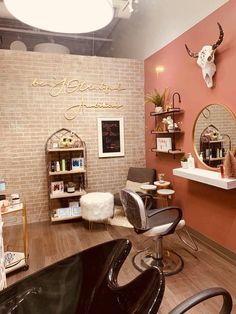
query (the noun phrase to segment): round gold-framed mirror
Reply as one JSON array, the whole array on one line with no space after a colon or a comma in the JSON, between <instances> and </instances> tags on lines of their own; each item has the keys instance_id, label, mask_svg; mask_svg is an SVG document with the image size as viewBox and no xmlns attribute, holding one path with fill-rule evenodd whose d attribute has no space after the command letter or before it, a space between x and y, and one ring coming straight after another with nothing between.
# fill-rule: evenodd
<instances>
[{"instance_id":1,"label":"round gold-framed mirror","mask_svg":"<svg viewBox=\"0 0 236 314\"><path fill-rule=\"evenodd\" d=\"M225 155L229 149L231 150L236 148L236 117L232 111L224 105L218 104L210 104L203 108L197 117L194 124L193 133L193 143L195 152L197 156L202 163L208 167L213 168L217 168L221 164L223 164Z\"/></svg>"}]
</instances>

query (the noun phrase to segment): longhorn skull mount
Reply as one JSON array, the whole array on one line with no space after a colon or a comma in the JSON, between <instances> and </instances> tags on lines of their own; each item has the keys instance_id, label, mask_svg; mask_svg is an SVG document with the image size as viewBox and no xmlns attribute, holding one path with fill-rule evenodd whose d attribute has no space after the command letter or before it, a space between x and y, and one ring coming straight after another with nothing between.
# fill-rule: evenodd
<instances>
[{"instance_id":1,"label":"longhorn skull mount","mask_svg":"<svg viewBox=\"0 0 236 314\"><path fill-rule=\"evenodd\" d=\"M197 58L197 64L201 67L203 76L204 79L208 88L212 88L213 86L213 77L216 71L216 66L214 62L216 48L222 43L224 36L224 32L220 23L217 23L219 28L219 33L220 31L219 37L215 44L211 45L207 45L203 46L201 50L197 53L192 52L185 43L185 46L187 51L190 57Z\"/></svg>"}]
</instances>

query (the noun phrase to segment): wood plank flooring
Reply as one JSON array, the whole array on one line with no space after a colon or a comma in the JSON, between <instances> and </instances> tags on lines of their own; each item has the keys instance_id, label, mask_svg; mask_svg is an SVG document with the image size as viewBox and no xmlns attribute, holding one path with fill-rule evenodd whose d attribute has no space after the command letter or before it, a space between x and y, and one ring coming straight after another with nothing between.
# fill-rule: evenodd
<instances>
[{"instance_id":1,"label":"wood plank flooring","mask_svg":"<svg viewBox=\"0 0 236 314\"><path fill-rule=\"evenodd\" d=\"M133 244L132 250L121 270L119 277L119 285L127 283L140 273L132 266L132 257L136 251L147 245L146 237L142 235L137 235L132 229L114 226L108 226L107 231L103 224L94 224L92 231L89 231L85 222L79 221L51 224L48 222L32 224L29 225L29 270L25 271L20 271L14 274L10 274L7 279L8 286L20 279L52 263L77 252L103 242L118 238L127 238L131 240ZM232 313L236 313L236 267L203 245L199 243L199 252L193 252L180 241L177 235L170 235L164 241L164 245L170 247L184 258L184 269L179 273L173 276L166 277L166 285L164 298L158 314L166 314L175 306L188 297L201 290L216 286L220 286L226 288L231 294L233 298L234 306ZM6 248L21 247L21 230L20 226L4 227L4 243ZM194 314L216 314L222 299L218 297L206 302L187 313Z\"/></svg>"}]
</instances>

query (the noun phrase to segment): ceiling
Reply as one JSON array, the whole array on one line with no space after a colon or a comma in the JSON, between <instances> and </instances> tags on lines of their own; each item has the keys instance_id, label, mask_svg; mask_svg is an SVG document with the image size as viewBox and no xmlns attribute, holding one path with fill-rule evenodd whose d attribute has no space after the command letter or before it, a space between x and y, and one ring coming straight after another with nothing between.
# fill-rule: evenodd
<instances>
[{"instance_id":1,"label":"ceiling","mask_svg":"<svg viewBox=\"0 0 236 314\"><path fill-rule=\"evenodd\" d=\"M90 55L100 55L99 51L103 48L104 50L104 44L108 50L112 42L111 35L118 23L122 20L126 20L130 18L131 14L129 9L127 0L113 0L114 10L114 17L110 24L98 31L90 33L76 34L66 34L43 31L29 26L15 19L7 10L2 0L0 0L0 41L1 49L11 49L10 47L11 43L17 40L23 42L26 46L28 51L33 51L36 44L43 43L55 43L63 45L69 48L71 54ZM137 4L133 4L134 9Z\"/></svg>"},{"instance_id":2,"label":"ceiling","mask_svg":"<svg viewBox=\"0 0 236 314\"><path fill-rule=\"evenodd\" d=\"M227 2L229 0L197 0L145 0L133 1L134 12L131 14L127 4L129 0L112 0L115 9L114 17L110 24L98 31L92 33L82 34L66 34L42 31L22 23L14 18L7 10L4 5L3 0L0 0L0 49L12 49L11 44L15 41L19 41L24 43L28 51L34 51L35 44L44 43L55 43L65 46L69 49L71 54L112 57L119 57L144 59L163 47Z\"/></svg>"}]
</instances>

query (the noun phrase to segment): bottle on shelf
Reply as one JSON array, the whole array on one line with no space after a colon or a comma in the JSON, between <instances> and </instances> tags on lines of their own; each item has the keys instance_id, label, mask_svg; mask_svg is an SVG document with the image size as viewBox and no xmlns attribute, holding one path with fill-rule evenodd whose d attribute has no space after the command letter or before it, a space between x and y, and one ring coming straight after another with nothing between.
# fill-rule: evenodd
<instances>
[{"instance_id":1,"label":"bottle on shelf","mask_svg":"<svg viewBox=\"0 0 236 314\"><path fill-rule=\"evenodd\" d=\"M195 168L195 163L194 159L191 154L192 153L188 153L188 168L191 168L189 169L193 168L192 169Z\"/></svg>"},{"instance_id":2,"label":"bottle on shelf","mask_svg":"<svg viewBox=\"0 0 236 314\"><path fill-rule=\"evenodd\" d=\"M200 159L202 162L203 160L203 152L200 152L199 160Z\"/></svg>"},{"instance_id":3,"label":"bottle on shelf","mask_svg":"<svg viewBox=\"0 0 236 314\"><path fill-rule=\"evenodd\" d=\"M55 170L55 161L51 161L50 170L51 172L55 172L56 168Z\"/></svg>"},{"instance_id":4,"label":"bottle on shelf","mask_svg":"<svg viewBox=\"0 0 236 314\"><path fill-rule=\"evenodd\" d=\"M60 170L60 165L59 161L56 161L56 171L59 172Z\"/></svg>"},{"instance_id":5,"label":"bottle on shelf","mask_svg":"<svg viewBox=\"0 0 236 314\"><path fill-rule=\"evenodd\" d=\"M68 159L66 161L66 170L69 171L71 170L71 161L72 160Z\"/></svg>"},{"instance_id":6,"label":"bottle on shelf","mask_svg":"<svg viewBox=\"0 0 236 314\"><path fill-rule=\"evenodd\" d=\"M225 150L226 149L222 148L222 157L225 157Z\"/></svg>"},{"instance_id":7,"label":"bottle on shelf","mask_svg":"<svg viewBox=\"0 0 236 314\"><path fill-rule=\"evenodd\" d=\"M65 171L66 169L66 164L65 159L62 159L61 162L61 171Z\"/></svg>"}]
</instances>

